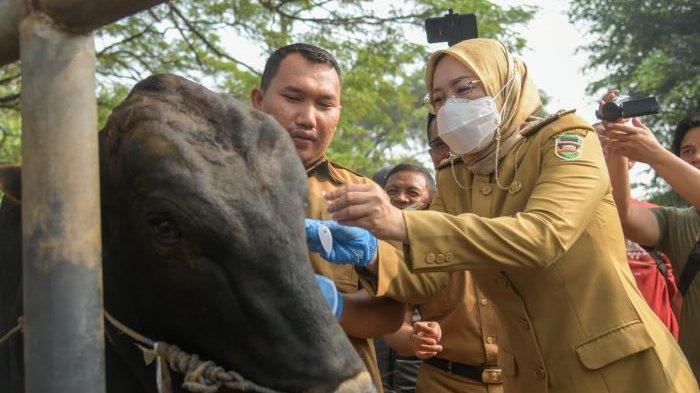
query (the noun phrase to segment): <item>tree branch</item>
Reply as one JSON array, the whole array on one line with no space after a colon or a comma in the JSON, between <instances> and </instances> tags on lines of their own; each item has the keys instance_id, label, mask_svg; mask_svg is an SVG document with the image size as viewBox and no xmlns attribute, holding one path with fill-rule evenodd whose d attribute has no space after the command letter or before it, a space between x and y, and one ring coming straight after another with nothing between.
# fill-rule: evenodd
<instances>
[{"instance_id":1,"label":"tree branch","mask_svg":"<svg viewBox=\"0 0 700 393\"><path fill-rule=\"evenodd\" d=\"M20 98L20 94L18 93L14 93L16 94L11 94L6 96L0 97L0 106L5 107L12 107L15 106L10 104L13 102L18 102Z\"/></svg>"},{"instance_id":2,"label":"tree branch","mask_svg":"<svg viewBox=\"0 0 700 393\"><path fill-rule=\"evenodd\" d=\"M204 70L204 66L200 58L199 54L190 41L187 37L177 20L176 16L174 14L172 8L169 11L170 18L172 22L176 28L179 34L194 55L197 63L200 69Z\"/></svg>"},{"instance_id":3,"label":"tree branch","mask_svg":"<svg viewBox=\"0 0 700 393\"><path fill-rule=\"evenodd\" d=\"M99 57L113 48L127 43L137 39L149 32L153 33L155 31L151 29L153 24L149 24L145 29L140 32L117 42L111 44L107 46L101 50L95 56L99 58Z\"/></svg>"},{"instance_id":4,"label":"tree branch","mask_svg":"<svg viewBox=\"0 0 700 393\"><path fill-rule=\"evenodd\" d=\"M7 77L0 79L0 85L6 84L14 81L15 80L19 79L21 75L20 73L16 73L18 74L11 75Z\"/></svg>"},{"instance_id":5,"label":"tree branch","mask_svg":"<svg viewBox=\"0 0 700 393\"><path fill-rule=\"evenodd\" d=\"M281 8L283 4L273 5L269 1L259 0L258 2L262 7L283 17L292 20L303 22L328 25L359 25L363 24L368 25L382 25L393 22L409 22L418 18L423 18L425 13L400 15L384 18L366 15L355 17L344 17L334 11L329 11L332 17L326 18L304 17L298 16L298 12L290 13L285 11ZM321 2L321 7L328 2Z\"/></svg>"},{"instance_id":6,"label":"tree branch","mask_svg":"<svg viewBox=\"0 0 700 393\"><path fill-rule=\"evenodd\" d=\"M252 67L245 63L240 61L225 53L218 48L203 35L182 13L175 5L170 2L167 2L168 7L184 22L192 33L199 38L205 46L215 54L220 57L225 58L239 65L240 65L259 76L261 76L261 73Z\"/></svg>"}]
</instances>

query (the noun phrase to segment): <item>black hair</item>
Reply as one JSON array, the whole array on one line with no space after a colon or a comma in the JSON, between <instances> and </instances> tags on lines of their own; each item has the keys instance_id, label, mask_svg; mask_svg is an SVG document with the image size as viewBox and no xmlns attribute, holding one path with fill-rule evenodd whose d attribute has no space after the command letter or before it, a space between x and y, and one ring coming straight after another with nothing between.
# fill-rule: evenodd
<instances>
[{"instance_id":1,"label":"black hair","mask_svg":"<svg viewBox=\"0 0 700 393\"><path fill-rule=\"evenodd\" d=\"M427 114L426 126L426 130L428 141L429 143L430 141L430 129L432 124L435 120L437 115L430 113Z\"/></svg>"},{"instance_id":2,"label":"black hair","mask_svg":"<svg viewBox=\"0 0 700 393\"><path fill-rule=\"evenodd\" d=\"M337 73L339 78L341 77L341 71L338 63L334 57L327 51L319 47L313 45L302 43L295 43L280 48L274 51L267 60L264 69L261 80L261 88L264 92L268 88L272 80L276 75L279 69L280 64L288 55L297 53L310 62L318 64L326 64L334 68Z\"/></svg>"},{"instance_id":3,"label":"black hair","mask_svg":"<svg viewBox=\"0 0 700 393\"><path fill-rule=\"evenodd\" d=\"M436 190L435 183L433 177L430 172L426 169L420 166L415 165L406 163L402 163L395 166L390 170L386 176L386 182L388 182L388 179L393 175L400 172L411 172L418 173L424 176L427 184L429 196L431 200Z\"/></svg>"},{"instance_id":4,"label":"black hair","mask_svg":"<svg viewBox=\"0 0 700 393\"><path fill-rule=\"evenodd\" d=\"M689 116L685 118L679 122L674 133L672 144L672 151L676 156L680 156L680 152L681 146L683 139L688 131L693 128L700 127L700 114L694 114L696 115Z\"/></svg>"},{"instance_id":5,"label":"black hair","mask_svg":"<svg viewBox=\"0 0 700 393\"><path fill-rule=\"evenodd\" d=\"M383 188L385 187L386 181L388 177L388 173L393 169L393 166L388 166L384 167L379 170L373 175L372 180Z\"/></svg>"}]
</instances>

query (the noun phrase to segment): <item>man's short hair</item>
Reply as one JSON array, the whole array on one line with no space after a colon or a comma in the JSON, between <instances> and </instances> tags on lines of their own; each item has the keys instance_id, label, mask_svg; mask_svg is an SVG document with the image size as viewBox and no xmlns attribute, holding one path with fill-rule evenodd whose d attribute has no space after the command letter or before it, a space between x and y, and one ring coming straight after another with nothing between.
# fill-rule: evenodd
<instances>
[{"instance_id":1,"label":"man's short hair","mask_svg":"<svg viewBox=\"0 0 700 393\"><path fill-rule=\"evenodd\" d=\"M386 182L388 174L393 168L393 166L387 166L385 167L384 167L379 170L373 175L372 180L383 188L385 187Z\"/></svg>"},{"instance_id":2,"label":"man's short hair","mask_svg":"<svg viewBox=\"0 0 700 393\"><path fill-rule=\"evenodd\" d=\"M300 55L305 59L310 62L318 64L326 64L335 69L340 80L341 75L341 71L337 61L329 52L319 47L313 45L302 43L295 43L280 48L274 51L267 60L264 69L261 80L261 88L264 92L268 88L272 80L276 75L279 69L280 64L288 55L296 53Z\"/></svg>"},{"instance_id":3,"label":"man's short hair","mask_svg":"<svg viewBox=\"0 0 700 393\"><path fill-rule=\"evenodd\" d=\"M679 122L674 133L672 144L672 151L676 156L680 156L680 151L682 142L684 137L689 130L693 128L700 127L700 114L696 114L685 118Z\"/></svg>"},{"instance_id":4,"label":"man's short hair","mask_svg":"<svg viewBox=\"0 0 700 393\"><path fill-rule=\"evenodd\" d=\"M386 180L387 184L391 176L397 173L402 172L412 172L420 174L425 178L427 184L429 196L431 200L436 190L435 182L430 172L426 169L420 166L415 165L406 163L402 163L393 167L386 176Z\"/></svg>"}]
</instances>

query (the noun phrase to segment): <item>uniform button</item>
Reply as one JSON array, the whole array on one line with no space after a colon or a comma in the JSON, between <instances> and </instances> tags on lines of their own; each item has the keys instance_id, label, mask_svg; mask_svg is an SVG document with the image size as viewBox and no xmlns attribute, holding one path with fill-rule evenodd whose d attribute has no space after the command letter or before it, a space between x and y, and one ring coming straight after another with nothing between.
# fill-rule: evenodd
<instances>
[{"instance_id":1,"label":"uniform button","mask_svg":"<svg viewBox=\"0 0 700 393\"><path fill-rule=\"evenodd\" d=\"M514 194L518 193L522 188L522 183L518 181L514 181L510 184L509 189L509 193Z\"/></svg>"},{"instance_id":2,"label":"uniform button","mask_svg":"<svg viewBox=\"0 0 700 393\"><path fill-rule=\"evenodd\" d=\"M442 253L438 253L435 259L435 262L438 264L443 264L445 261L445 255Z\"/></svg>"},{"instance_id":3,"label":"uniform button","mask_svg":"<svg viewBox=\"0 0 700 393\"><path fill-rule=\"evenodd\" d=\"M485 306L488 305L488 300L486 298L482 298L480 301L481 305Z\"/></svg>"},{"instance_id":4,"label":"uniform button","mask_svg":"<svg viewBox=\"0 0 700 393\"><path fill-rule=\"evenodd\" d=\"M495 341L496 341L494 337L490 336L489 335L486 339L486 343L491 344L495 343Z\"/></svg>"},{"instance_id":5,"label":"uniform button","mask_svg":"<svg viewBox=\"0 0 700 393\"><path fill-rule=\"evenodd\" d=\"M433 264L435 260L435 254L433 253L428 253L425 258L427 264Z\"/></svg>"},{"instance_id":6,"label":"uniform button","mask_svg":"<svg viewBox=\"0 0 700 393\"><path fill-rule=\"evenodd\" d=\"M481 187L480 192L484 195L488 195L492 192L493 188L492 187L488 185L485 185Z\"/></svg>"},{"instance_id":7,"label":"uniform button","mask_svg":"<svg viewBox=\"0 0 700 393\"><path fill-rule=\"evenodd\" d=\"M454 260L454 256L453 253L449 252L445 253L445 262L450 263Z\"/></svg>"},{"instance_id":8,"label":"uniform button","mask_svg":"<svg viewBox=\"0 0 700 393\"><path fill-rule=\"evenodd\" d=\"M534 372L536 377L539 379L545 379L546 376L546 372L542 367L538 367Z\"/></svg>"},{"instance_id":9,"label":"uniform button","mask_svg":"<svg viewBox=\"0 0 700 393\"><path fill-rule=\"evenodd\" d=\"M520 320L521 326L524 328L522 329L529 330L530 328L530 324L528 320L525 318L523 316Z\"/></svg>"}]
</instances>

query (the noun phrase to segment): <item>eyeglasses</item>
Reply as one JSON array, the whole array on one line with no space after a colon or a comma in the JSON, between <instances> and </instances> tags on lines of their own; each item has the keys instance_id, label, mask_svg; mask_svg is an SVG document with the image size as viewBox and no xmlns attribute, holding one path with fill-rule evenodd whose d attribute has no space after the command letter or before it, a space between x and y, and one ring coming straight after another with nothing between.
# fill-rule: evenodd
<instances>
[{"instance_id":1,"label":"eyeglasses","mask_svg":"<svg viewBox=\"0 0 700 393\"><path fill-rule=\"evenodd\" d=\"M464 79L454 82L446 94L441 92L437 93L428 93L424 98L424 102L430 112L431 113L436 114L443 104L446 98L450 98L453 97L459 99L473 99L480 98L475 95L475 89L478 84L481 83L481 80L475 79L469 80Z\"/></svg>"}]
</instances>

